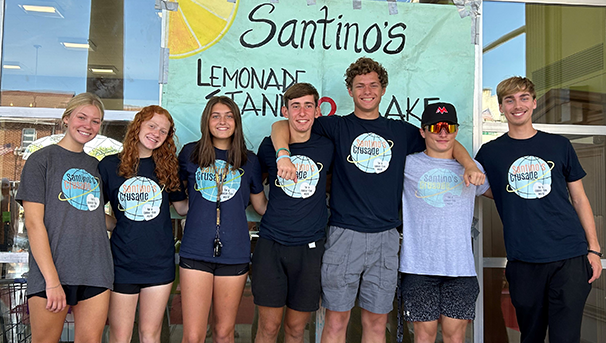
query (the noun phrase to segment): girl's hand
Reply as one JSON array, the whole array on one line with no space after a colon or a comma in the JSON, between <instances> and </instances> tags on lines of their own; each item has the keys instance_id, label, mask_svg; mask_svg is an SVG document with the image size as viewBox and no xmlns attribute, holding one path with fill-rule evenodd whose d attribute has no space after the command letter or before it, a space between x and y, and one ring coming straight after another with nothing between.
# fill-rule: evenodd
<instances>
[{"instance_id":1,"label":"girl's hand","mask_svg":"<svg viewBox=\"0 0 606 343\"><path fill-rule=\"evenodd\" d=\"M49 287L46 289L47 301L46 309L51 312L56 313L63 311L67 307L66 300L66 296L62 286L60 284L53 287Z\"/></svg>"}]
</instances>

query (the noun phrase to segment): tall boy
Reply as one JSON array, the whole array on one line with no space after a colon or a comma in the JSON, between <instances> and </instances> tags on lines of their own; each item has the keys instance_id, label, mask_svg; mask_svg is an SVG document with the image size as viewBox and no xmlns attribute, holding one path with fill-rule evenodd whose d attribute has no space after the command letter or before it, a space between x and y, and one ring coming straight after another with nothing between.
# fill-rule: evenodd
<instances>
[{"instance_id":1,"label":"tall boy","mask_svg":"<svg viewBox=\"0 0 606 343\"><path fill-rule=\"evenodd\" d=\"M586 175L569 140L562 136L538 131L532 127L532 114L537 105L533 82L526 78L512 77L501 82L496 88L500 111L507 117L509 132L482 147L475 158L484 166L503 226L507 260L506 274L521 333L521 342L543 342L548 328L550 342L579 342L584 305L592 284L602 272L600 246L597 238L593 214L581 180Z\"/></svg>"},{"instance_id":2,"label":"tall boy","mask_svg":"<svg viewBox=\"0 0 606 343\"><path fill-rule=\"evenodd\" d=\"M384 342L387 314L392 310L397 280L399 237L396 227L400 225L399 211L402 191L404 165L407 154L422 151L426 146L417 128L404 121L387 119L379 114L379 105L388 83L387 71L377 62L369 58L363 57L350 65L346 72L345 84L354 103L354 112L345 116L319 117L314 124L311 131L330 138L336 147L330 199L331 214L325 252L322 264L322 305L327 308L322 342L345 342L350 312L357 298L361 309L362 331L362 342ZM466 168L466 183L469 179L475 184L483 184L484 177L461 144L455 143L455 156ZM273 124L272 140L279 155L287 155L286 151L279 149L288 147L288 129L285 120ZM287 157L278 161L278 175L288 179L296 178L296 170Z\"/></svg>"}]
</instances>

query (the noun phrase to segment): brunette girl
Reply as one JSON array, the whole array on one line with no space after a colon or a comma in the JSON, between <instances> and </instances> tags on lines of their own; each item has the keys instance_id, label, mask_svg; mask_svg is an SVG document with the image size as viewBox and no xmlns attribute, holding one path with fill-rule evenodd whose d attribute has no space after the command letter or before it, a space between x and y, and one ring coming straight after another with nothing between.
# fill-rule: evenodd
<instances>
[{"instance_id":1,"label":"brunette girl","mask_svg":"<svg viewBox=\"0 0 606 343\"><path fill-rule=\"evenodd\" d=\"M185 145L179 156L181 179L187 183L190 209L186 223L180 253L180 280L183 308L183 342L204 342L211 303L213 308L213 343L233 342L236 315L247 277L250 259L250 243L245 209L250 201L257 212L263 214L267 205L263 189L259 164L256 156L246 148L239 108L230 98L222 96L210 98L203 112L201 122L201 140Z\"/></svg>"}]
</instances>

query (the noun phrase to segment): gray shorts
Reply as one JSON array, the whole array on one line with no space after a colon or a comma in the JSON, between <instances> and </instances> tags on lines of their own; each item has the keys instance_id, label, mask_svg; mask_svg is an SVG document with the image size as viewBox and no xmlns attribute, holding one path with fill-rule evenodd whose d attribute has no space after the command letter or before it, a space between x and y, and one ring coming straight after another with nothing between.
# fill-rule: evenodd
<instances>
[{"instance_id":1,"label":"gray shorts","mask_svg":"<svg viewBox=\"0 0 606 343\"><path fill-rule=\"evenodd\" d=\"M338 227L330 226L327 237L326 248L322 263L322 306L332 311L350 311L354 306L359 291L358 303L361 308L376 314L386 314L392 310L397 280L399 233L394 229L378 233L364 233Z\"/></svg>"},{"instance_id":2,"label":"gray shorts","mask_svg":"<svg viewBox=\"0 0 606 343\"><path fill-rule=\"evenodd\" d=\"M475 305L477 297L479 293L479 285L476 277L454 277L408 274L403 274L401 290L403 306L403 315L405 321L414 322L425 322L438 320L441 315L455 319L470 320L475 319Z\"/></svg>"}]
</instances>

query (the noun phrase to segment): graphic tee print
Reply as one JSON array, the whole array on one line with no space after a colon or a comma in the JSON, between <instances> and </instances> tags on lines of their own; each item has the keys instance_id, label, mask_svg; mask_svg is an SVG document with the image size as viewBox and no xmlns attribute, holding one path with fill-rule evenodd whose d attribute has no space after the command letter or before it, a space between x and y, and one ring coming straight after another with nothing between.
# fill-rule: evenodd
<instances>
[{"instance_id":1,"label":"graphic tee print","mask_svg":"<svg viewBox=\"0 0 606 343\"><path fill-rule=\"evenodd\" d=\"M99 207L100 203L100 184L98 179L83 169L71 168L63 175L61 188L62 192L59 193L58 197L60 201L66 201L76 209L84 211L93 211Z\"/></svg>"},{"instance_id":2,"label":"graphic tee print","mask_svg":"<svg viewBox=\"0 0 606 343\"><path fill-rule=\"evenodd\" d=\"M547 161L535 156L523 156L514 161L510 167L508 173L508 184L506 187L507 192L516 194L524 199L539 199L544 197L550 193L552 184L551 171L554 167L555 163L551 161Z\"/></svg>"},{"instance_id":3,"label":"graphic tee print","mask_svg":"<svg viewBox=\"0 0 606 343\"><path fill-rule=\"evenodd\" d=\"M293 198L308 198L314 194L320 178L320 173L323 168L322 162L317 164L309 157L301 155L292 155L291 160L297 171L297 180L296 184L293 180L287 180L278 176L276 182L276 186L282 189L284 193Z\"/></svg>"},{"instance_id":4,"label":"graphic tee print","mask_svg":"<svg viewBox=\"0 0 606 343\"><path fill-rule=\"evenodd\" d=\"M350 150L350 154L347 158L347 161L354 164L362 171L366 173L373 173L378 174L387 170L392 157L392 152L393 142L390 140L386 140L382 137L374 133L369 132L360 135L353 140Z\"/></svg>"},{"instance_id":5,"label":"graphic tee print","mask_svg":"<svg viewBox=\"0 0 606 343\"><path fill-rule=\"evenodd\" d=\"M445 206L454 204L456 201L455 197L460 197L463 189L463 178L452 171L447 169L436 168L428 171L422 175L417 185L415 196L422 199L428 204L434 207L441 208Z\"/></svg>"},{"instance_id":6,"label":"graphic tee print","mask_svg":"<svg viewBox=\"0 0 606 343\"><path fill-rule=\"evenodd\" d=\"M161 187L154 181L146 177L138 176L126 180L120 187L118 191L118 196L119 210L124 212L125 216L129 219L135 221L148 221L154 219L159 215L163 199L162 198L163 187Z\"/></svg>"},{"instance_id":7,"label":"graphic tee print","mask_svg":"<svg viewBox=\"0 0 606 343\"><path fill-rule=\"evenodd\" d=\"M244 174L244 170L241 168L236 170L224 160L216 160L214 168L213 167L197 168L195 177L196 181L195 190L200 192L203 198L212 202L216 202L218 193L217 186L217 178L221 176L223 180L222 191L220 201L224 202L234 197L241 185L241 179ZM226 165L228 166L226 171Z\"/></svg>"}]
</instances>

